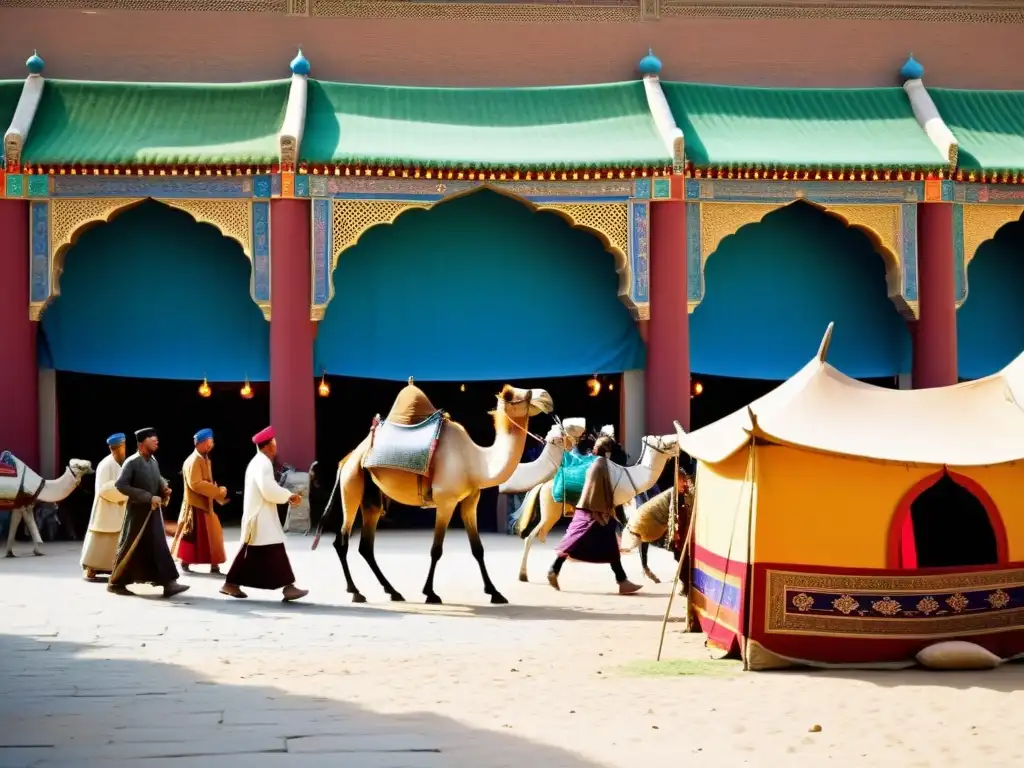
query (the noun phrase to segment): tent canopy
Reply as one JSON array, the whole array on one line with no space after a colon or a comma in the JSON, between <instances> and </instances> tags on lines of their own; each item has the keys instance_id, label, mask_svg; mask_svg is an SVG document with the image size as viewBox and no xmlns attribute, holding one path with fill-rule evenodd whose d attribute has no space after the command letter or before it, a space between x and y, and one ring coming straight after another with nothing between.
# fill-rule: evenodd
<instances>
[{"instance_id":1,"label":"tent canopy","mask_svg":"<svg viewBox=\"0 0 1024 768\"><path fill-rule=\"evenodd\" d=\"M985 378L948 387L905 391L874 386L846 376L824 361L833 328L830 324L818 355L788 380L748 406L683 437L679 446L693 457L712 465L727 459L756 438L773 443L846 456L899 463L959 466L986 466L1024 459L1024 377L1024 353L1001 371Z\"/></svg>"}]
</instances>

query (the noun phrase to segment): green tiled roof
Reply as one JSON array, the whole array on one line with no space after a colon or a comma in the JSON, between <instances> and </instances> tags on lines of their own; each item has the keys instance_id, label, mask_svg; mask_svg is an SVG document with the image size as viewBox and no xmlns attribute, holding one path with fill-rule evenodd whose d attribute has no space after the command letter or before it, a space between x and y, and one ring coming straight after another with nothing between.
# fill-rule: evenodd
<instances>
[{"instance_id":1,"label":"green tiled roof","mask_svg":"<svg viewBox=\"0 0 1024 768\"><path fill-rule=\"evenodd\" d=\"M532 88L418 88L331 83L310 80L305 129L299 161L312 164L355 164L424 168L546 170L663 166L671 164L671 157L657 131L648 107L643 82L585 86Z\"/></svg>"},{"instance_id":2,"label":"green tiled roof","mask_svg":"<svg viewBox=\"0 0 1024 768\"><path fill-rule=\"evenodd\" d=\"M939 112L959 143L958 168L967 171L1024 172L1024 91L986 91L927 88Z\"/></svg>"},{"instance_id":3,"label":"green tiled roof","mask_svg":"<svg viewBox=\"0 0 1024 768\"><path fill-rule=\"evenodd\" d=\"M237 85L191 84L143 84L48 80L22 156L25 164L154 165L203 164L216 165L262 165L276 162L279 154L277 136L283 120L289 92L288 80Z\"/></svg>"},{"instance_id":4,"label":"green tiled roof","mask_svg":"<svg viewBox=\"0 0 1024 768\"><path fill-rule=\"evenodd\" d=\"M923 170L945 168L949 162L927 137L915 119L908 99L902 88L825 89L761 88L663 82L662 86L677 123L683 132L688 162L697 167L807 169L889 169Z\"/></svg>"},{"instance_id":5,"label":"green tiled roof","mask_svg":"<svg viewBox=\"0 0 1024 768\"><path fill-rule=\"evenodd\" d=\"M24 84L24 80L0 80L0 133L6 133L11 124ZM4 152L0 151L0 165L2 165Z\"/></svg>"}]
</instances>

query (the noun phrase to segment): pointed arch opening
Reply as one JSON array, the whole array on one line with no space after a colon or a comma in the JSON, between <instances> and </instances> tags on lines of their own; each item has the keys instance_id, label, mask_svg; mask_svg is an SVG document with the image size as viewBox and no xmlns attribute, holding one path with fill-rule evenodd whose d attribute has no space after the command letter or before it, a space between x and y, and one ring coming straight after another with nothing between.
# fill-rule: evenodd
<instances>
[{"instance_id":1,"label":"pointed arch opening","mask_svg":"<svg viewBox=\"0 0 1024 768\"><path fill-rule=\"evenodd\" d=\"M333 274L335 295L319 325L316 342L317 371L329 374L404 381L410 374L423 381L480 381L538 376L570 376L620 372L644 367L644 346L632 316L620 300L616 260L599 238L566 223L563 211L534 210L519 199L486 189L448 199L428 210L401 211L390 227L373 227L337 259Z\"/></svg>"},{"instance_id":2,"label":"pointed arch opening","mask_svg":"<svg viewBox=\"0 0 1024 768\"><path fill-rule=\"evenodd\" d=\"M966 476L944 468L916 482L900 499L890 525L886 566L891 569L943 568L1006 564L1009 558L1006 530L995 502L980 484Z\"/></svg>"},{"instance_id":3,"label":"pointed arch opening","mask_svg":"<svg viewBox=\"0 0 1024 768\"><path fill-rule=\"evenodd\" d=\"M260 308L250 298L251 263L237 239L223 236L220 228L195 221L194 215L159 202L146 200L122 204L103 218L77 230L61 250L61 290L41 316L40 355L46 365L59 371L156 379L182 379L220 381L266 380L269 375L269 329Z\"/></svg>"},{"instance_id":4,"label":"pointed arch opening","mask_svg":"<svg viewBox=\"0 0 1024 768\"><path fill-rule=\"evenodd\" d=\"M1024 350L1024 303L1020 298L1024 290L1024 222L1024 216L999 227L993 237L982 242L966 267L968 285L967 298L957 311L958 372L961 379L981 378L999 371Z\"/></svg>"},{"instance_id":5,"label":"pointed arch opening","mask_svg":"<svg viewBox=\"0 0 1024 768\"><path fill-rule=\"evenodd\" d=\"M806 362L809 350L817 349L822 328L835 321L835 336L829 361L850 375L864 379L891 378L910 369L910 337L905 322L889 297L895 254L866 224L849 225L843 209L833 211L801 201L766 212L722 239L705 266L705 297L691 314L691 369L698 374L779 381L789 377Z\"/></svg>"},{"instance_id":6,"label":"pointed arch opening","mask_svg":"<svg viewBox=\"0 0 1024 768\"><path fill-rule=\"evenodd\" d=\"M437 202L356 200L334 200L332 216L332 235L333 249L331 265L332 275L345 251L356 246L362 237L382 225L393 225L404 213L420 210L429 210L461 201L478 194L499 196L518 203L533 212L547 212L555 214L571 227L590 234L598 240L606 252L613 257L615 272L618 277L618 297L635 315L636 309L630 297L632 278L629 256L629 203L555 202L536 203L501 186L484 184L449 194ZM332 276L329 288L329 297L333 300L335 289Z\"/></svg>"}]
</instances>

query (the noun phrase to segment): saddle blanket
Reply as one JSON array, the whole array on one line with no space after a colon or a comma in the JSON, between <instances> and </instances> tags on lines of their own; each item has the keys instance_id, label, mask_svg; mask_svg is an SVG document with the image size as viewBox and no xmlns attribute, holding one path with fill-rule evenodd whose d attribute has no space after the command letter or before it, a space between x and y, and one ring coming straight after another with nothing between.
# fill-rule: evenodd
<instances>
[{"instance_id":1,"label":"saddle blanket","mask_svg":"<svg viewBox=\"0 0 1024 768\"><path fill-rule=\"evenodd\" d=\"M552 493L555 502L575 506L578 502L582 492L587 472L596 457L592 455L582 456L566 453L563 457L562 464L557 471L554 479Z\"/></svg>"},{"instance_id":2,"label":"saddle blanket","mask_svg":"<svg viewBox=\"0 0 1024 768\"><path fill-rule=\"evenodd\" d=\"M383 468L405 471L423 476L430 475L431 466L445 418L444 412L438 411L422 422L408 426L380 420L377 416L371 435L371 446L363 461L364 469Z\"/></svg>"},{"instance_id":3,"label":"saddle blanket","mask_svg":"<svg viewBox=\"0 0 1024 768\"><path fill-rule=\"evenodd\" d=\"M9 451L4 451L0 456L0 510L9 510L15 507L16 502L31 503L39 494L42 489L43 479L19 460Z\"/></svg>"}]
</instances>

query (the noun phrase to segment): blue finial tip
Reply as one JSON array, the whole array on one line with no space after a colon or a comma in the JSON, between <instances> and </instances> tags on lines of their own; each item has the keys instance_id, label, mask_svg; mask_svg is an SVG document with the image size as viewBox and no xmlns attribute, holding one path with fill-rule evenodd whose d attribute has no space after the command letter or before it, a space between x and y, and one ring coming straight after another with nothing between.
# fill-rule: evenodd
<instances>
[{"instance_id":1,"label":"blue finial tip","mask_svg":"<svg viewBox=\"0 0 1024 768\"><path fill-rule=\"evenodd\" d=\"M33 54L26 61L26 66L30 74L37 75L42 73L46 64L45 63L35 50Z\"/></svg>"},{"instance_id":2,"label":"blue finial tip","mask_svg":"<svg viewBox=\"0 0 1024 768\"><path fill-rule=\"evenodd\" d=\"M900 70L900 74L905 80L920 79L924 76L924 68L911 54Z\"/></svg>"},{"instance_id":3,"label":"blue finial tip","mask_svg":"<svg viewBox=\"0 0 1024 768\"><path fill-rule=\"evenodd\" d=\"M296 56L290 63L290 68L293 74L304 76L309 74L311 67L310 63L303 54L300 47Z\"/></svg>"},{"instance_id":4,"label":"blue finial tip","mask_svg":"<svg viewBox=\"0 0 1024 768\"><path fill-rule=\"evenodd\" d=\"M662 62L653 54L653 50L649 49L648 53L640 61L638 66L639 72L643 75L656 75L660 74L662 67Z\"/></svg>"}]
</instances>

